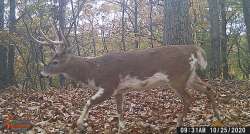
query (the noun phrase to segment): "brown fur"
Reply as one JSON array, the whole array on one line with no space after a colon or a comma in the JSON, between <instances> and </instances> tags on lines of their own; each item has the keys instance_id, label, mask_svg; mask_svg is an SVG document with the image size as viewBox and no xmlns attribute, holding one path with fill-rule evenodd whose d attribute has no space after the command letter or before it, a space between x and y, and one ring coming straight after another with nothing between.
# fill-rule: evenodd
<instances>
[{"instance_id":1,"label":"brown fur","mask_svg":"<svg viewBox=\"0 0 250 134\"><path fill-rule=\"evenodd\" d=\"M48 67L43 71L49 74L63 74L68 78L82 82L89 85L91 80L93 85L99 90L96 95L89 100L85 106L81 116L78 121L78 125L82 125L87 118L89 109L95 105L100 103L114 95L116 100L118 113L121 114L122 108L122 96L123 92L117 92L121 80L128 76L142 82L140 87L143 88L149 83L145 80L157 73L161 73L167 77L169 86L170 85L182 101L184 105L183 113L178 118L177 126L181 126L183 121L183 117L185 117L192 102L192 98L185 89L188 86L204 93L207 95L213 107L214 112L217 114L217 109L213 99L211 91L207 90L208 85L200 80L195 71L200 67L204 69L206 65L202 65L202 63L206 63L203 50L199 47L191 45L179 46L169 46L140 50L136 50L120 53L111 53L100 57L92 58L85 58L71 55L65 52L58 53L57 57L54 57ZM195 61L194 68L191 68L191 61ZM56 65L52 64L56 61L60 62Z\"/></svg>"}]
</instances>

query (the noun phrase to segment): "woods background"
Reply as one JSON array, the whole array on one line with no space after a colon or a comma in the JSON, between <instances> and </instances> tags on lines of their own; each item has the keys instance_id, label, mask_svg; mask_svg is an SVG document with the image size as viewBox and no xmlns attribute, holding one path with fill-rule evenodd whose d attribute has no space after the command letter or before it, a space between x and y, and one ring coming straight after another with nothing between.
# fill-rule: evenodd
<instances>
[{"instance_id":1,"label":"woods background","mask_svg":"<svg viewBox=\"0 0 250 134\"><path fill-rule=\"evenodd\" d=\"M133 49L141 49L166 45L182 45L199 44L207 53L209 65L206 71L206 76L210 79L249 79L250 73L250 0L0 0L0 88L17 85L23 88L44 89L49 86L62 86L67 85L63 77L50 79L41 77L40 72L53 53L52 48L35 43L27 33L28 29L36 38L41 38L40 28L49 37L54 38L51 23L62 30L67 40L73 49L74 55L85 56L99 56L109 52L126 51Z\"/></svg>"}]
</instances>

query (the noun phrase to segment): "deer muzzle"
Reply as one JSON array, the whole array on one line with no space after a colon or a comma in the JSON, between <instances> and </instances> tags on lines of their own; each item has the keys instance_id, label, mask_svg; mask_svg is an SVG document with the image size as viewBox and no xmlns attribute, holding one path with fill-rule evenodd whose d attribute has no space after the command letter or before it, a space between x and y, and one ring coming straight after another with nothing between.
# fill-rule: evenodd
<instances>
[{"instance_id":1,"label":"deer muzzle","mask_svg":"<svg viewBox=\"0 0 250 134\"><path fill-rule=\"evenodd\" d=\"M50 74L44 71L41 71L40 73L42 77L49 77L50 75Z\"/></svg>"}]
</instances>

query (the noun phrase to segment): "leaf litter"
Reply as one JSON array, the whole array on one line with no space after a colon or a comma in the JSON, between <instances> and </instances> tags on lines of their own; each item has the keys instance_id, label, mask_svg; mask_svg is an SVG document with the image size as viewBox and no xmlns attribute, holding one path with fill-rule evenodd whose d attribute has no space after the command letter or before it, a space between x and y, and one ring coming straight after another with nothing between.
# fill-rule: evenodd
<instances>
[{"instance_id":1,"label":"leaf litter","mask_svg":"<svg viewBox=\"0 0 250 134\"><path fill-rule=\"evenodd\" d=\"M73 88L61 89L51 88L43 91L39 90L22 90L11 86L9 89L5 89L0 95L0 113L5 117L9 114L13 114L16 118L21 119L30 120L34 126L28 133L53 134L62 134L75 133L76 127L76 122L80 115L81 110L87 101L96 91L88 88ZM181 102L175 94L170 88L158 88L141 91L134 91L125 95L124 100L124 110L123 114L126 128L122 130L121 134L160 134L175 133L176 120L178 113L182 111L182 106ZM231 80L229 81L215 80L213 81L209 81L217 95L216 99L219 105L219 110L222 116L221 122L213 121L212 116L213 113L210 105L208 105L206 96L200 94L195 91L191 92L192 96L196 99L192 106L192 108L185 119L185 126L211 126L213 125L229 127L238 126L250 126L250 81L239 81ZM91 134L102 133L107 134L118 133L118 119L116 116L116 104L110 99L92 108L89 115L87 133ZM3 128L0 133L8 133L11 131Z\"/></svg>"}]
</instances>

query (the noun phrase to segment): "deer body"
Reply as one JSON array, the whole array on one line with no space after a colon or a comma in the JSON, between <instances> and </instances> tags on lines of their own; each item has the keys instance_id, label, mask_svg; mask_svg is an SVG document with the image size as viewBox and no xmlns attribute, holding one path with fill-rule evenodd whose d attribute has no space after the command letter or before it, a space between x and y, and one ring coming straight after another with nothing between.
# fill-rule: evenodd
<instances>
[{"instance_id":1,"label":"deer body","mask_svg":"<svg viewBox=\"0 0 250 134\"><path fill-rule=\"evenodd\" d=\"M87 120L89 111L91 107L104 101L114 95L117 105L117 110L120 118L122 121L122 115L123 94L131 90L145 89L155 87L168 85L173 88L176 93L182 101L184 105L183 113L179 115L177 122L177 126L181 126L183 122L183 118L187 113L189 108L192 103L192 98L186 90L186 88L192 88L200 91L206 94L212 105L214 112L217 114L216 104L214 102L213 97L208 85L202 81L196 73L196 70L200 68L205 69L207 64L203 50L199 47L191 45L184 46L170 46L140 50L136 50L128 52L108 54L100 57L92 58L85 58L71 55L64 52L58 53L52 60L42 73L43 75L64 74L67 78L79 81L98 90L96 94L89 99L86 104L77 123L80 127ZM53 65L55 61L57 64ZM121 126L123 125L119 122Z\"/></svg>"},{"instance_id":2,"label":"deer body","mask_svg":"<svg viewBox=\"0 0 250 134\"><path fill-rule=\"evenodd\" d=\"M178 117L177 122L177 126L181 126L183 123L183 119L186 115L193 100L185 88L191 88L200 91L206 95L216 116L218 117L218 113L216 104L214 100L214 95L208 84L202 81L196 73L197 69L205 69L207 64L204 52L201 48L193 45L186 45L182 46L178 45L169 46L140 50L136 50L128 52L108 54L100 57L90 58L86 58L75 56L69 53L66 47L70 45L59 27L59 32L53 24L52 26L52 30L55 34L57 39L56 41L50 39L40 30L41 34L43 37L43 41L37 39L33 37L29 30L27 30L30 37L36 42L43 45L47 45L56 50L56 54L45 67L41 74L45 76L51 76L59 74L62 74L68 78L84 83L98 90L97 93L88 100L84 107L80 117L77 122L80 129L81 129L87 119L90 108L108 99L112 96L114 96L117 106L117 110L119 117L119 126L123 126L121 122L122 118L123 102L123 94L132 90L136 90L168 85L173 88L173 89L182 101L184 106L183 111ZM59 40L58 32L63 40Z\"/></svg>"},{"instance_id":3,"label":"deer body","mask_svg":"<svg viewBox=\"0 0 250 134\"><path fill-rule=\"evenodd\" d=\"M173 82L177 82L186 81L189 79L192 72L196 70L190 66L198 66L198 63L192 63L193 60L200 58L200 60L206 60L201 57L195 57L192 59L190 59L192 54L197 56L196 51L198 51L197 47L189 46L171 46L169 47L165 47L142 50L137 50L129 52L123 53L114 53L108 54L104 56L95 58L85 58L71 55L67 61L67 65L62 70L60 69L67 78L75 80L82 82L87 85L94 87L99 87L110 91L115 93L119 90L127 88L143 88L149 86L153 83L160 81ZM206 62L205 64L200 66L206 66Z\"/></svg>"}]
</instances>

